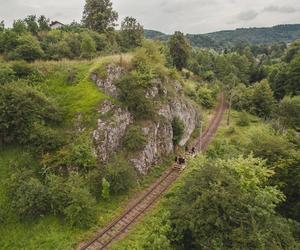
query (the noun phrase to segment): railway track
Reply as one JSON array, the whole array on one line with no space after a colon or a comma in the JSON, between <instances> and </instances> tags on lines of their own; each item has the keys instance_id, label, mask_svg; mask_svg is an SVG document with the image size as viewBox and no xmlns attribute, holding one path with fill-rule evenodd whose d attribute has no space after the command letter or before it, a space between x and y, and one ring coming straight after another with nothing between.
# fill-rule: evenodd
<instances>
[{"instance_id":1,"label":"railway track","mask_svg":"<svg viewBox=\"0 0 300 250\"><path fill-rule=\"evenodd\" d=\"M107 227L102 230L91 240L83 244L76 249L81 250L100 250L107 249L112 242L120 238L126 234L132 224L136 223L140 217L146 213L148 209L154 205L159 199L164 192L174 183L181 173L181 168L180 170L175 163L171 168L164 173L142 196L136 201L120 216L111 222ZM223 116L226 106L223 92L220 96L219 106L215 109L215 113L208 127L203 134L195 144L195 148L197 152L202 151L207 149L209 143L216 132L219 126Z\"/></svg>"}]
</instances>

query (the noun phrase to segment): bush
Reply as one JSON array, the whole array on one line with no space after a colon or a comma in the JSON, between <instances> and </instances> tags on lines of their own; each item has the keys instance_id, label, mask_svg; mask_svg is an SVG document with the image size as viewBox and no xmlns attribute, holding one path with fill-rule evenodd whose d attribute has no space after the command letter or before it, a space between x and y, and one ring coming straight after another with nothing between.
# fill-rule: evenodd
<instances>
[{"instance_id":1,"label":"bush","mask_svg":"<svg viewBox=\"0 0 300 250\"><path fill-rule=\"evenodd\" d=\"M253 114L257 115L257 116L265 118L270 117L274 109L275 100L273 94L273 92L267 80L264 80L260 82L253 85L253 93L251 99L252 106L251 110Z\"/></svg>"},{"instance_id":2,"label":"bush","mask_svg":"<svg viewBox=\"0 0 300 250\"><path fill-rule=\"evenodd\" d=\"M84 34L82 39L81 48L81 57L87 59L92 59L96 54L96 44L94 40L87 34Z\"/></svg>"},{"instance_id":3,"label":"bush","mask_svg":"<svg viewBox=\"0 0 300 250\"><path fill-rule=\"evenodd\" d=\"M36 38L30 35L24 35L19 37L18 41L19 45L17 47L14 51L10 52L9 57L10 59L21 60L29 61L30 62L35 60L40 59L44 56L44 53L40 46L40 45Z\"/></svg>"},{"instance_id":4,"label":"bush","mask_svg":"<svg viewBox=\"0 0 300 250\"><path fill-rule=\"evenodd\" d=\"M32 66L24 61L17 61L13 63L12 64L12 68L15 73L15 75L19 78L23 78L27 77L35 72L34 71L32 67Z\"/></svg>"},{"instance_id":5,"label":"bush","mask_svg":"<svg viewBox=\"0 0 300 250\"><path fill-rule=\"evenodd\" d=\"M130 186L131 188L134 183L135 179L135 172L132 166L128 164L127 160L120 156L117 156L107 165L106 170L105 176L106 180L110 183L110 189L113 194L118 194L123 193L129 190Z\"/></svg>"},{"instance_id":6,"label":"bush","mask_svg":"<svg viewBox=\"0 0 300 250\"><path fill-rule=\"evenodd\" d=\"M44 155L42 162L45 170L56 173L66 173L74 171L87 172L95 167L97 162L96 157L93 151L92 141L87 134L82 134L71 143L58 150L56 153Z\"/></svg>"},{"instance_id":7,"label":"bush","mask_svg":"<svg viewBox=\"0 0 300 250\"><path fill-rule=\"evenodd\" d=\"M177 118L174 118L172 122L173 136L173 141L174 145L175 145L179 144L181 140L184 133L185 127L184 128L184 124L179 118L175 117Z\"/></svg>"},{"instance_id":8,"label":"bush","mask_svg":"<svg viewBox=\"0 0 300 250\"><path fill-rule=\"evenodd\" d=\"M92 225L95 220L96 214L95 207L96 203L94 199L86 187L86 183L80 175L73 174L67 178L59 177L51 174L48 178L48 185L52 211L56 214L59 214L64 216L66 220L71 226L83 228L87 228Z\"/></svg>"},{"instance_id":9,"label":"bush","mask_svg":"<svg viewBox=\"0 0 300 250\"><path fill-rule=\"evenodd\" d=\"M123 140L123 144L127 150L134 152L135 151L140 150L145 146L147 142L147 138L146 137L139 126L138 126L132 125L134 126L130 126L127 131Z\"/></svg>"},{"instance_id":10,"label":"bush","mask_svg":"<svg viewBox=\"0 0 300 250\"><path fill-rule=\"evenodd\" d=\"M296 129L300 129L300 96L297 96L293 97L285 97L281 102L279 106L279 117L281 121L281 122L284 126L289 127Z\"/></svg>"},{"instance_id":11,"label":"bush","mask_svg":"<svg viewBox=\"0 0 300 250\"><path fill-rule=\"evenodd\" d=\"M5 65L0 65L0 85L14 81L16 77L15 72L9 67Z\"/></svg>"},{"instance_id":12,"label":"bush","mask_svg":"<svg viewBox=\"0 0 300 250\"><path fill-rule=\"evenodd\" d=\"M57 122L60 118L58 111L54 105L41 93L23 84L11 84L9 85L0 86L0 139L4 142L9 143L13 141L15 143L26 144L28 141L33 128L36 123L41 124L48 122Z\"/></svg>"},{"instance_id":13,"label":"bush","mask_svg":"<svg viewBox=\"0 0 300 250\"><path fill-rule=\"evenodd\" d=\"M27 142L30 146L34 148L34 150L40 153L44 153L55 150L62 146L64 142L64 138L56 131L48 127L35 123L31 131Z\"/></svg>"},{"instance_id":14,"label":"bush","mask_svg":"<svg viewBox=\"0 0 300 250\"><path fill-rule=\"evenodd\" d=\"M105 175L103 167L99 167L89 171L89 173L87 175L87 181L90 193L98 200L100 200L102 197L103 186L102 185L103 179Z\"/></svg>"},{"instance_id":15,"label":"bush","mask_svg":"<svg viewBox=\"0 0 300 250\"><path fill-rule=\"evenodd\" d=\"M239 112L237 124L239 126L246 127L244 126L249 126L250 122L250 120L248 114L245 112L241 112L240 114Z\"/></svg>"},{"instance_id":16,"label":"bush","mask_svg":"<svg viewBox=\"0 0 300 250\"><path fill-rule=\"evenodd\" d=\"M143 75L139 74L127 74L119 81L118 86L120 88L121 92L120 98L127 106L130 112L132 112L137 119L142 119L153 118L154 114L154 108L153 101L145 97L146 93L146 84L149 84L149 81L145 79ZM145 78L148 79L148 77Z\"/></svg>"},{"instance_id":17,"label":"bush","mask_svg":"<svg viewBox=\"0 0 300 250\"><path fill-rule=\"evenodd\" d=\"M277 215L275 209L278 204L284 200L283 194L274 187L267 185L268 178L271 176L272 172L264 165L264 161L249 156L248 158L239 157L234 159L226 160L216 160L197 158L191 162L194 168L188 177L184 181L184 185L178 188L176 193L170 196L171 201L169 207L171 224L171 229L168 235L175 249L270 249L279 247L285 249L292 249L296 248L297 244L294 240L290 224L288 221Z\"/></svg>"},{"instance_id":18,"label":"bush","mask_svg":"<svg viewBox=\"0 0 300 250\"><path fill-rule=\"evenodd\" d=\"M96 217L95 201L87 189L79 188L75 186L70 190L69 197L69 204L64 210L64 214L66 219L68 223L72 226L83 228L87 228L91 226L95 221Z\"/></svg>"},{"instance_id":19,"label":"bush","mask_svg":"<svg viewBox=\"0 0 300 250\"><path fill-rule=\"evenodd\" d=\"M9 181L8 193L8 197L11 202L11 206L18 216L22 219L30 219L38 217L47 214L49 211L49 200L47 190L43 184L29 172L23 171L12 175Z\"/></svg>"},{"instance_id":20,"label":"bush","mask_svg":"<svg viewBox=\"0 0 300 250\"><path fill-rule=\"evenodd\" d=\"M108 200L110 196L110 184L104 177L102 180L102 195L101 195L104 200Z\"/></svg>"},{"instance_id":21,"label":"bush","mask_svg":"<svg viewBox=\"0 0 300 250\"><path fill-rule=\"evenodd\" d=\"M198 101L203 107L208 108L212 108L214 106L215 102L214 94L213 90L209 88L206 86L202 86L196 89L197 93Z\"/></svg>"}]
</instances>

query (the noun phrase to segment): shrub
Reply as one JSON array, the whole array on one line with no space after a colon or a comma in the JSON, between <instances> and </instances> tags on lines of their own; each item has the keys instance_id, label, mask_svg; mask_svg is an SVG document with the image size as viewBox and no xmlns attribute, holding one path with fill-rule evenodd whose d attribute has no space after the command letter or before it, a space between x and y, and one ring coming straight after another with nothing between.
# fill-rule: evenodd
<instances>
[{"instance_id":1,"label":"shrub","mask_svg":"<svg viewBox=\"0 0 300 250\"><path fill-rule=\"evenodd\" d=\"M214 106L215 102L214 94L213 90L209 88L206 86L200 86L202 87L198 87L196 91L197 91L198 102L204 107L207 108L212 108Z\"/></svg>"},{"instance_id":2,"label":"shrub","mask_svg":"<svg viewBox=\"0 0 300 250\"><path fill-rule=\"evenodd\" d=\"M194 168L184 183L171 198L169 209L170 213L171 227L169 238L173 244L173 248L178 249L270 249L280 246L285 249L295 249L297 245L293 237L290 223L277 215L275 209L278 204L284 200L283 194L274 187L268 186L267 182L272 173L264 164L264 160L256 159L251 156L247 158L239 157L234 159L226 160L205 160L201 157L192 161Z\"/></svg>"},{"instance_id":3,"label":"shrub","mask_svg":"<svg viewBox=\"0 0 300 250\"><path fill-rule=\"evenodd\" d=\"M5 65L0 65L0 85L11 82L16 79L15 78L16 76L14 70L9 67Z\"/></svg>"},{"instance_id":4,"label":"shrub","mask_svg":"<svg viewBox=\"0 0 300 250\"><path fill-rule=\"evenodd\" d=\"M89 171L89 173L87 175L87 181L90 193L99 200L102 198L102 194L103 188L102 184L104 176L105 176L104 169L103 167L99 167Z\"/></svg>"},{"instance_id":5,"label":"shrub","mask_svg":"<svg viewBox=\"0 0 300 250\"><path fill-rule=\"evenodd\" d=\"M86 187L86 183L80 175L73 174L66 178L50 175L48 178L48 182L49 192L51 203L51 207L53 212L63 215L68 223L72 226L77 227L83 228L87 228L92 225L95 220L96 214L95 206L96 204L94 199Z\"/></svg>"},{"instance_id":6,"label":"shrub","mask_svg":"<svg viewBox=\"0 0 300 250\"><path fill-rule=\"evenodd\" d=\"M96 166L96 157L93 151L92 142L90 138L87 134L82 134L69 144L60 149L56 152L50 155L51 154L44 155L42 163L46 172L47 171L58 173L62 173L62 172L66 173L74 171L87 172Z\"/></svg>"},{"instance_id":7,"label":"shrub","mask_svg":"<svg viewBox=\"0 0 300 250\"><path fill-rule=\"evenodd\" d=\"M284 126L289 127L296 129L300 129L300 96L296 96L294 97L285 97L281 102L279 106L279 116L281 121Z\"/></svg>"},{"instance_id":8,"label":"shrub","mask_svg":"<svg viewBox=\"0 0 300 250\"><path fill-rule=\"evenodd\" d=\"M110 196L110 184L104 177L102 180L102 195L101 195L104 200L108 200Z\"/></svg>"},{"instance_id":9,"label":"shrub","mask_svg":"<svg viewBox=\"0 0 300 250\"><path fill-rule=\"evenodd\" d=\"M42 153L44 153L58 149L59 147L63 145L64 141L64 139L58 132L53 129L49 127L44 126L40 124L36 123L33 127L31 131L27 142L30 146L34 148L35 151Z\"/></svg>"},{"instance_id":10,"label":"shrub","mask_svg":"<svg viewBox=\"0 0 300 250\"><path fill-rule=\"evenodd\" d=\"M121 156L117 156L112 159L112 160L107 166L105 176L106 180L110 183L110 189L113 194L118 194L123 193L129 190L129 189L133 184L135 180L135 172L132 166L128 164L127 160L125 159Z\"/></svg>"},{"instance_id":11,"label":"shrub","mask_svg":"<svg viewBox=\"0 0 300 250\"><path fill-rule=\"evenodd\" d=\"M19 44L16 49L9 54L10 59L23 60L28 61L30 62L35 60L40 59L44 56L44 53L40 46L40 45L36 38L30 35L24 35L19 37L18 42Z\"/></svg>"},{"instance_id":12,"label":"shrub","mask_svg":"<svg viewBox=\"0 0 300 250\"><path fill-rule=\"evenodd\" d=\"M273 92L267 80L264 80L260 82L253 85L253 93L251 98L252 108L252 113L260 117L266 118L270 116L274 109L275 100L273 94Z\"/></svg>"},{"instance_id":13,"label":"shrub","mask_svg":"<svg viewBox=\"0 0 300 250\"><path fill-rule=\"evenodd\" d=\"M10 199L12 208L21 219L31 219L40 216L44 215L49 212L49 202L47 190L45 187L37 178L33 177L31 173L24 171L12 175L9 181L8 194L8 198Z\"/></svg>"},{"instance_id":14,"label":"shrub","mask_svg":"<svg viewBox=\"0 0 300 250\"><path fill-rule=\"evenodd\" d=\"M120 88L121 92L120 98L127 106L130 112L132 112L137 119L144 119L154 116L154 108L153 101L145 97L146 93L146 87L143 85L150 83L147 81L145 81L145 78L139 74L127 74L119 81L118 86Z\"/></svg>"},{"instance_id":15,"label":"shrub","mask_svg":"<svg viewBox=\"0 0 300 250\"><path fill-rule=\"evenodd\" d=\"M248 114L245 112L241 112L240 114L239 112L237 124L239 126L245 127L243 126L249 126L250 122L250 120Z\"/></svg>"},{"instance_id":16,"label":"shrub","mask_svg":"<svg viewBox=\"0 0 300 250\"><path fill-rule=\"evenodd\" d=\"M95 201L87 189L85 189L81 188L81 189L74 186L70 191L68 199L69 198L70 199L69 204L64 210L64 214L68 223L72 226L83 228L87 228L91 226L95 221L96 215L95 205L96 205Z\"/></svg>"},{"instance_id":17,"label":"shrub","mask_svg":"<svg viewBox=\"0 0 300 250\"><path fill-rule=\"evenodd\" d=\"M94 57L96 53L96 44L94 40L87 34L84 34L83 39L82 37L81 50L81 57L86 59L90 59Z\"/></svg>"},{"instance_id":18,"label":"shrub","mask_svg":"<svg viewBox=\"0 0 300 250\"><path fill-rule=\"evenodd\" d=\"M180 119L176 117L177 118L174 118L172 122L173 136L173 141L174 145L175 145L179 144L181 140L184 133L184 128L185 130L184 124Z\"/></svg>"},{"instance_id":19,"label":"shrub","mask_svg":"<svg viewBox=\"0 0 300 250\"><path fill-rule=\"evenodd\" d=\"M32 67L32 66L24 61L17 61L13 63L12 64L12 68L15 73L15 75L19 78L23 78L27 77L35 72L34 71Z\"/></svg>"},{"instance_id":20,"label":"shrub","mask_svg":"<svg viewBox=\"0 0 300 250\"><path fill-rule=\"evenodd\" d=\"M58 111L54 105L41 93L23 84L12 84L8 85L0 86L0 139L5 142L9 143L13 141L15 143L26 144L28 140L35 123L57 122L60 118Z\"/></svg>"},{"instance_id":21,"label":"shrub","mask_svg":"<svg viewBox=\"0 0 300 250\"><path fill-rule=\"evenodd\" d=\"M124 138L123 143L126 149L127 149L134 152L135 151L140 150L146 145L147 139L146 137L139 126L132 125L134 126L130 126L127 131Z\"/></svg>"}]
</instances>

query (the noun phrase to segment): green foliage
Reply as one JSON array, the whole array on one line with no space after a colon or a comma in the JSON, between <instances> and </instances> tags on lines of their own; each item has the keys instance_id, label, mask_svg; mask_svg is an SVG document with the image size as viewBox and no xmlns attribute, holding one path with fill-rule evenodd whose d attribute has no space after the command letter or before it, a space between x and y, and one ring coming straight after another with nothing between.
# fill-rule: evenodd
<instances>
[{"instance_id":1,"label":"green foliage","mask_svg":"<svg viewBox=\"0 0 300 250\"><path fill-rule=\"evenodd\" d=\"M95 205L95 201L86 187L84 180L79 175L73 174L66 179L62 177L54 176L49 176L48 181L49 190L49 194L51 202L51 208L54 213L58 213L64 216L66 220L71 226L83 228L88 228L94 223L96 215Z\"/></svg>"},{"instance_id":2,"label":"green foliage","mask_svg":"<svg viewBox=\"0 0 300 250\"><path fill-rule=\"evenodd\" d=\"M154 113L154 108L152 99L145 98L146 92L146 87L144 84L148 85L150 78L148 74L144 74L136 71L122 77L118 84L121 91L121 95L120 97L122 101L135 116L136 118L141 119L146 118L153 117Z\"/></svg>"},{"instance_id":3,"label":"green foliage","mask_svg":"<svg viewBox=\"0 0 300 250\"><path fill-rule=\"evenodd\" d=\"M180 120L181 119L177 117L173 119L172 123L173 135L173 140L172 138L174 145L178 145L180 142L184 133L185 129L184 123Z\"/></svg>"},{"instance_id":4,"label":"green foliage","mask_svg":"<svg viewBox=\"0 0 300 250\"><path fill-rule=\"evenodd\" d=\"M39 92L25 85L19 84L11 84L9 85L0 86L0 137L3 142L25 143L27 143L35 123L44 124L47 122L55 122L59 121L60 117L56 107L43 95Z\"/></svg>"},{"instance_id":5,"label":"green foliage","mask_svg":"<svg viewBox=\"0 0 300 250\"><path fill-rule=\"evenodd\" d=\"M191 48L183 33L177 31L170 39L169 42L170 54L172 58L174 66L179 70L181 70L185 67L187 66L189 57L191 52Z\"/></svg>"},{"instance_id":6,"label":"green foliage","mask_svg":"<svg viewBox=\"0 0 300 250\"><path fill-rule=\"evenodd\" d=\"M180 249L222 249L275 248L279 245L286 249L296 247L296 243L293 237L289 223L275 214L275 208L283 199L283 195L276 188L266 185L268 178L273 174L264 166L264 162L250 156L247 158L238 158L224 161L216 160L218 161L205 160L198 158L191 163L194 169L185 180L183 186L178 190L178 194L172 198L169 206L171 215L170 214L171 226L170 237L173 244Z\"/></svg>"},{"instance_id":7,"label":"green foliage","mask_svg":"<svg viewBox=\"0 0 300 250\"><path fill-rule=\"evenodd\" d=\"M244 111L244 112L239 113L238 122L237 120L237 125L242 126L249 126L250 122L249 115L248 116L247 112Z\"/></svg>"},{"instance_id":8,"label":"green foliage","mask_svg":"<svg viewBox=\"0 0 300 250\"><path fill-rule=\"evenodd\" d=\"M253 87L253 94L251 99L252 103L252 112L260 117L269 117L271 114L274 108L275 100L273 96L273 93L267 80L264 80L255 84Z\"/></svg>"},{"instance_id":9,"label":"green foliage","mask_svg":"<svg viewBox=\"0 0 300 250\"><path fill-rule=\"evenodd\" d=\"M11 66L16 76L16 77L20 78L24 78L29 76L33 74L34 72L34 70L32 66L24 61L17 61L12 63L12 66Z\"/></svg>"},{"instance_id":10,"label":"green foliage","mask_svg":"<svg viewBox=\"0 0 300 250\"><path fill-rule=\"evenodd\" d=\"M0 85L14 81L16 77L15 73L13 69L6 65L1 65L0 68Z\"/></svg>"},{"instance_id":11,"label":"green foliage","mask_svg":"<svg viewBox=\"0 0 300 250\"><path fill-rule=\"evenodd\" d=\"M139 126L138 126L133 125L129 127L125 135L123 140L123 144L127 150L134 152L140 150L145 146L147 142L147 138L146 137Z\"/></svg>"},{"instance_id":12,"label":"green foliage","mask_svg":"<svg viewBox=\"0 0 300 250\"><path fill-rule=\"evenodd\" d=\"M121 30L122 48L125 49L130 49L135 48L142 45L143 35L144 37L144 32L143 27L139 24L135 18L131 17L125 17L125 18L121 25Z\"/></svg>"},{"instance_id":13,"label":"green foliage","mask_svg":"<svg viewBox=\"0 0 300 250\"><path fill-rule=\"evenodd\" d=\"M291 44L286 51L285 58L284 58L286 62L290 63L299 53L300 51L300 40L297 40L292 43Z\"/></svg>"},{"instance_id":14,"label":"green foliage","mask_svg":"<svg viewBox=\"0 0 300 250\"><path fill-rule=\"evenodd\" d=\"M101 196L104 200L108 200L110 196L110 184L104 177L102 180L102 192Z\"/></svg>"},{"instance_id":15,"label":"green foliage","mask_svg":"<svg viewBox=\"0 0 300 250\"><path fill-rule=\"evenodd\" d=\"M31 15L27 16L24 20L24 21L26 24L28 31L32 33L33 35L37 35L39 27L38 26L37 19L35 15Z\"/></svg>"},{"instance_id":16,"label":"green foliage","mask_svg":"<svg viewBox=\"0 0 300 250\"><path fill-rule=\"evenodd\" d=\"M83 172L87 172L92 169L96 167L96 157L93 152L93 147L92 142L88 134L82 134L75 138L70 144L65 146L61 148L53 154L48 154L44 155L42 163L43 163L44 171L49 172L62 173L76 171Z\"/></svg>"},{"instance_id":17,"label":"green foliage","mask_svg":"<svg viewBox=\"0 0 300 250\"><path fill-rule=\"evenodd\" d=\"M133 168L128 162L128 161L121 156L117 156L112 159L112 160L106 167L105 178L110 184L110 189L112 194L118 194L123 193L129 190L130 186L131 188L134 183L135 179L135 172Z\"/></svg>"},{"instance_id":18,"label":"green foliage","mask_svg":"<svg viewBox=\"0 0 300 250\"><path fill-rule=\"evenodd\" d=\"M42 58L44 54L43 50L41 48L39 43L35 37L30 35L23 35L18 38L18 45L15 50L9 53L9 58L11 59L18 60L33 61Z\"/></svg>"},{"instance_id":19,"label":"green foliage","mask_svg":"<svg viewBox=\"0 0 300 250\"><path fill-rule=\"evenodd\" d=\"M26 170L19 171L15 174L13 174L9 180L9 184L8 191L7 195L10 200L12 208L21 219L30 219L38 217L46 214L49 210L49 202L46 188L37 178L33 177L31 173Z\"/></svg>"},{"instance_id":20,"label":"green foliage","mask_svg":"<svg viewBox=\"0 0 300 250\"><path fill-rule=\"evenodd\" d=\"M96 53L96 44L94 40L87 34L85 35L84 35L82 40L81 47L81 57L86 59L90 59L94 57Z\"/></svg>"},{"instance_id":21,"label":"green foliage","mask_svg":"<svg viewBox=\"0 0 300 250\"><path fill-rule=\"evenodd\" d=\"M31 147L33 148L33 150L39 153L46 153L51 151L56 150L65 143L65 140L60 133L53 129L49 127L47 127L38 123L34 123L34 124L31 131L26 143Z\"/></svg>"},{"instance_id":22,"label":"green foliage","mask_svg":"<svg viewBox=\"0 0 300 250\"><path fill-rule=\"evenodd\" d=\"M211 88L210 88L206 85L202 86L197 87L196 92L196 98L197 102L201 104L203 107L208 108L208 109L213 107L215 105L216 99L215 91Z\"/></svg>"},{"instance_id":23,"label":"green foliage","mask_svg":"<svg viewBox=\"0 0 300 250\"><path fill-rule=\"evenodd\" d=\"M289 66L288 76L287 81L287 85L286 89L287 94L294 95L296 95L300 93L300 78L299 74L300 70L300 53L298 53L296 57L292 60Z\"/></svg>"},{"instance_id":24,"label":"green foliage","mask_svg":"<svg viewBox=\"0 0 300 250\"><path fill-rule=\"evenodd\" d=\"M94 199L91 196L89 192L85 189L80 189L78 188L74 187L70 189L69 197L70 201L68 206L64 209L64 214L66 217L67 222L72 226L74 226L82 228L87 228L91 226L95 221L96 216L95 203ZM76 183L72 184L76 185Z\"/></svg>"},{"instance_id":25,"label":"green foliage","mask_svg":"<svg viewBox=\"0 0 300 250\"><path fill-rule=\"evenodd\" d=\"M20 19L19 20L15 20L13 23L13 27L12 30L13 31L19 34L25 33L27 31L27 27L25 21Z\"/></svg>"},{"instance_id":26,"label":"green foliage","mask_svg":"<svg viewBox=\"0 0 300 250\"><path fill-rule=\"evenodd\" d=\"M41 15L38 19L39 30L42 31L49 31L51 29L49 25L50 20L48 19L43 15Z\"/></svg>"},{"instance_id":27,"label":"green foliage","mask_svg":"<svg viewBox=\"0 0 300 250\"><path fill-rule=\"evenodd\" d=\"M118 13L112 9L112 2L109 0L86 0L86 3L84 8L83 17L83 24L90 29L101 33L113 29L118 18Z\"/></svg>"},{"instance_id":28,"label":"green foliage","mask_svg":"<svg viewBox=\"0 0 300 250\"><path fill-rule=\"evenodd\" d=\"M279 113L278 115L280 119L284 126L293 128L298 129L300 128L300 96L297 96L293 97L285 97L281 102L279 106Z\"/></svg>"}]
</instances>

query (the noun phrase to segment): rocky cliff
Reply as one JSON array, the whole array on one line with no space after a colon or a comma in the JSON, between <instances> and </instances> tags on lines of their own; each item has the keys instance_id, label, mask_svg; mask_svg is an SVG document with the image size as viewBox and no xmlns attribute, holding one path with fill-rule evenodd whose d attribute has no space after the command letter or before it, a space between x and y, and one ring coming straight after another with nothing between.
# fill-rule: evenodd
<instances>
[{"instance_id":1,"label":"rocky cliff","mask_svg":"<svg viewBox=\"0 0 300 250\"><path fill-rule=\"evenodd\" d=\"M169 101L163 101L157 105L157 114L160 119L149 120L143 123L142 130L147 139L146 145L140 152L136 152L135 156L129 159L137 170L142 174L146 174L149 169L162 157L172 153L174 149L173 140L173 135L172 122L174 118L178 118L184 123L184 133L179 144L183 147L190 138L193 132L199 123L199 113L197 107L188 99L182 94L182 90L179 82L173 81L173 94ZM122 140L129 125L134 122L133 116L127 110L108 101L102 104L99 110L98 126L93 133L93 137L97 156L100 161L107 161L112 153L116 151L121 146ZM115 83L123 74L124 70L118 66L112 64L107 66L107 75L105 79L99 78L95 73L92 78L99 88L111 97L118 98L118 89ZM151 86L145 94L145 98L158 99L160 95L165 98L169 94L161 79L152 79Z\"/></svg>"}]
</instances>

